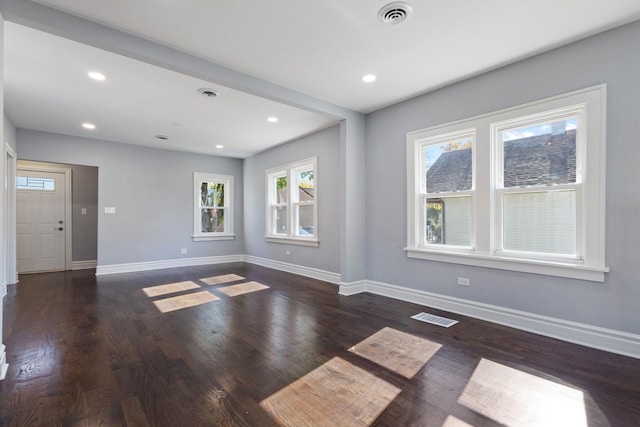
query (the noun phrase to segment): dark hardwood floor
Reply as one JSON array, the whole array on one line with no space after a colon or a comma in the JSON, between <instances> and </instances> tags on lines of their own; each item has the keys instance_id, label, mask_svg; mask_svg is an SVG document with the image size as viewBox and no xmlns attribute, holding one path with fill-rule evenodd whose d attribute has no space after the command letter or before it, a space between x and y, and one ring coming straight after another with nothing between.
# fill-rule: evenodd
<instances>
[{"instance_id":1,"label":"dark hardwood floor","mask_svg":"<svg viewBox=\"0 0 640 427\"><path fill-rule=\"evenodd\" d=\"M4 339L10 366L5 380L0 383L0 425L5 426L250 426L303 425L448 426L640 426L640 361L425 307L368 294L340 297L334 285L249 264L237 263L95 277L93 270L24 275L4 299ZM447 329L409 318L422 311L458 320L459 324ZM228 287L253 281L258 283L232 288ZM176 284L174 290L158 286Z\"/></svg>"}]
</instances>

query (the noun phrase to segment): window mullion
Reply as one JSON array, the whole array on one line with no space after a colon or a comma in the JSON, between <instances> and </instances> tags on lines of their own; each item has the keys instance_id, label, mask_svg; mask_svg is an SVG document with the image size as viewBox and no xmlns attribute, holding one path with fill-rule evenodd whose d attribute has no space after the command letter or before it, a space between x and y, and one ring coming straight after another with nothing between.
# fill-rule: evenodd
<instances>
[{"instance_id":1,"label":"window mullion","mask_svg":"<svg viewBox=\"0 0 640 427\"><path fill-rule=\"evenodd\" d=\"M287 172L288 192L289 190L288 202L288 206L287 210L288 214L287 235L292 238L295 234L295 212L294 200L297 200L297 196L294 189L297 189L297 182L294 182L294 173L291 168Z\"/></svg>"}]
</instances>

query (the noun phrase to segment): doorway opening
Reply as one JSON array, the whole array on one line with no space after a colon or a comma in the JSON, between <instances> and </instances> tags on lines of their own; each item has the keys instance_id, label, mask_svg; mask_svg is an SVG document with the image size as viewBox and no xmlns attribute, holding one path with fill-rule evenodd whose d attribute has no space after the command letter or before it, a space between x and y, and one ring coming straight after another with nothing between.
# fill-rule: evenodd
<instances>
[{"instance_id":1,"label":"doorway opening","mask_svg":"<svg viewBox=\"0 0 640 427\"><path fill-rule=\"evenodd\" d=\"M19 274L66 270L95 268L97 263L98 169L97 167L18 160L16 175L16 269Z\"/></svg>"}]
</instances>

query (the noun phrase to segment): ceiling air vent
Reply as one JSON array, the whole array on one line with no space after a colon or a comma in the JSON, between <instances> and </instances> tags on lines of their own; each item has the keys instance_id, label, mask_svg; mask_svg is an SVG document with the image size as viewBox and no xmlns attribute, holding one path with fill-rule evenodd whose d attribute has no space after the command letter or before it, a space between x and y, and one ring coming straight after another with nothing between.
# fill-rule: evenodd
<instances>
[{"instance_id":1,"label":"ceiling air vent","mask_svg":"<svg viewBox=\"0 0 640 427\"><path fill-rule=\"evenodd\" d=\"M406 20L412 11L412 7L408 3L404 2L393 2L382 7L378 13L378 18L384 23L388 24L393 25L401 23Z\"/></svg>"},{"instance_id":2,"label":"ceiling air vent","mask_svg":"<svg viewBox=\"0 0 640 427\"><path fill-rule=\"evenodd\" d=\"M212 89L206 88L201 88L196 91L199 93L199 94L205 97L211 98L215 98L219 95Z\"/></svg>"}]
</instances>

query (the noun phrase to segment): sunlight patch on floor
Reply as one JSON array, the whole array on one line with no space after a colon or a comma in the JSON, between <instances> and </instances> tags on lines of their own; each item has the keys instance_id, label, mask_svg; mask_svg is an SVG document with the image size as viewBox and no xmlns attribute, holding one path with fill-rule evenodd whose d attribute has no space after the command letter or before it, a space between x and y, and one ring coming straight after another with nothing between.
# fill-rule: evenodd
<instances>
[{"instance_id":1,"label":"sunlight patch on floor","mask_svg":"<svg viewBox=\"0 0 640 427\"><path fill-rule=\"evenodd\" d=\"M511 427L556 426L588 427L584 398L582 391L487 360L482 358L458 401L462 405L497 422Z\"/></svg>"},{"instance_id":2,"label":"sunlight patch on floor","mask_svg":"<svg viewBox=\"0 0 640 427\"><path fill-rule=\"evenodd\" d=\"M214 285L236 281L245 279L244 277L234 274L228 274L224 275L220 275L206 278L199 279L208 285Z\"/></svg>"},{"instance_id":3,"label":"sunlight patch on floor","mask_svg":"<svg viewBox=\"0 0 640 427\"><path fill-rule=\"evenodd\" d=\"M442 427L474 427L474 426L463 421L455 417L456 416L449 415L443 424Z\"/></svg>"},{"instance_id":4,"label":"sunlight patch on floor","mask_svg":"<svg viewBox=\"0 0 640 427\"><path fill-rule=\"evenodd\" d=\"M199 288L201 287L192 281L183 281L185 282L180 282L150 287L143 288L143 292L149 297L159 296L182 291Z\"/></svg>"},{"instance_id":5,"label":"sunlight patch on floor","mask_svg":"<svg viewBox=\"0 0 640 427\"><path fill-rule=\"evenodd\" d=\"M400 393L400 389L368 372L340 358L335 357L283 389L260 402L260 406L281 426L312 426L316 427L369 426Z\"/></svg>"},{"instance_id":6,"label":"sunlight patch on floor","mask_svg":"<svg viewBox=\"0 0 640 427\"><path fill-rule=\"evenodd\" d=\"M410 379L430 360L441 347L441 344L403 332L391 328L385 327L356 345L350 348L349 351L378 364L398 374Z\"/></svg>"},{"instance_id":7,"label":"sunlight patch on floor","mask_svg":"<svg viewBox=\"0 0 640 427\"><path fill-rule=\"evenodd\" d=\"M218 300L218 297L206 291L194 293L168 298L154 301L153 302L160 312L164 313L200 305Z\"/></svg>"},{"instance_id":8,"label":"sunlight patch on floor","mask_svg":"<svg viewBox=\"0 0 640 427\"><path fill-rule=\"evenodd\" d=\"M250 282L241 283L239 284L222 287L215 289L221 292L230 297L232 297L266 289L270 287L255 281Z\"/></svg>"}]
</instances>

